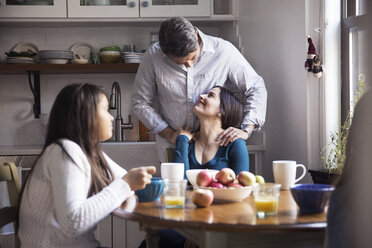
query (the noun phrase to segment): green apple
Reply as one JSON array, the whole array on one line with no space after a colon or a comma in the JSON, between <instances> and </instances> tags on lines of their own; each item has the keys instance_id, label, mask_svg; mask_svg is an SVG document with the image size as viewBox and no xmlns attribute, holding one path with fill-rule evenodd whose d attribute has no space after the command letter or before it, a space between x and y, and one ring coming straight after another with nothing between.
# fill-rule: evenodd
<instances>
[{"instance_id":1,"label":"green apple","mask_svg":"<svg viewBox=\"0 0 372 248\"><path fill-rule=\"evenodd\" d=\"M265 179L260 175L256 175L255 178L256 176L256 182L260 184L264 184L265 183Z\"/></svg>"},{"instance_id":2,"label":"green apple","mask_svg":"<svg viewBox=\"0 0 372 248\"><path fill-rule=\"evenodd\" d=\"M254 174L250 172L246 171L242 171L238 174L237 179L240 181L238 182L244 186L250 186L257 182Z\"/></svg>"}]
</instances>

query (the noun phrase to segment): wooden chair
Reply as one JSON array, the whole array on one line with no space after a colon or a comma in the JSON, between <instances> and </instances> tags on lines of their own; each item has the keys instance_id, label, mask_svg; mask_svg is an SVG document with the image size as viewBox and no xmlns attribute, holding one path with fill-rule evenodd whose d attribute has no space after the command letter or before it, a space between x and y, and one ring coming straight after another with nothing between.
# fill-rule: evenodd
<instances>
[{"instance_id":1,"label":"wooden chair","mask_svg":"<svg viewBox=\"0 0 372 248\"><path fill-rule=\"evenodd\" d=\"M174 148L168 148L166 149L167 155L167 161L169 162L173 162L174 156Z\"/></svg>"},{"instance_id":2,"label":"wooden chair","mask_svg":"<svg viewBox=\"0 0 372 248\"><path fill-rule=\"evenodd\" d=\"M6 225L6 224L13 223L14 227L14 230L16 230L16 220L18 212L18 198L21 188L21 184L15 164L12 162L7 162L0 165L0 181L6 181L8 190L10 206L8 207L4 207L0 209L0 228ZM17 248L19 243L17 238L16 239Z\"/></svg>"}]
</instances>

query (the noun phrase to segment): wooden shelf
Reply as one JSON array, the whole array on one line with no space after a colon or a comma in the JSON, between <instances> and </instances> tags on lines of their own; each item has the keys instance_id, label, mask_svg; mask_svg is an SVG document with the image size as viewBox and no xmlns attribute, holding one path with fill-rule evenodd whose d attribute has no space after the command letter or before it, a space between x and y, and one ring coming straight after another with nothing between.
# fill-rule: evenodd
<instances>
[{"instance_id":1,"label":"wooden shelf","mask_svg":"<svg viewBox=\"0 0 372 248\"><path fill-rule=\"evenodd\" d=\"M62 73L71 74L99 73L136 73L139 65L138 63L117 63L113 64L0 64L0 74L21 74L29 72L39 72L45 74L64 74Z\"/></svg>"}]
</instances>

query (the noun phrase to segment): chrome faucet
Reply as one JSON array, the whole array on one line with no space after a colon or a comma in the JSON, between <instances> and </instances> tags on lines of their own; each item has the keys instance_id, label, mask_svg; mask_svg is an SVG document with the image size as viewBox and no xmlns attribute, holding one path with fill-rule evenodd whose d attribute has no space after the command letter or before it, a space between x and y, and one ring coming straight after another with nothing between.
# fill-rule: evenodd
<instances>
[{"instance_id":1,"label":"chrome faucet","mask_svg":"<svg viewBox=\"0 0 372 248\"><path fill-rule=\"evenodd\" d=\"M131 115L128 115L128 123L123 123L123 119L121 115L121 92L120 87L118 82L114 82L112 86L112 88L110 98L109 108L112 109L117 109L117 114L115 120L115 134L114 132L115 141L123 141L123 129L131 129L133 128L133 124L131 122Z\"/></svg>"}]
</instances>

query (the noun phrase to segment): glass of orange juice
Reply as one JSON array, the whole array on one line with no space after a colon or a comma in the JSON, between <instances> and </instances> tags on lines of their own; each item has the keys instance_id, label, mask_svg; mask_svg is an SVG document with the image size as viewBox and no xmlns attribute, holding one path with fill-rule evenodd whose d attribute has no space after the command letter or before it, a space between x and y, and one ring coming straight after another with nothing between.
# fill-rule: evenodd
<instances>
[{"instance_id":1,"label":"glass of orange juice","mask_svg":"<svg viewBox=\"0 0 372 248\"><path fill-rule=\"evenodd\" d=\"M266 183L262 184L257 184L253 185L253 194L256 207L256 210L258 218L264 218L267 216L272 216L277 214L278 208L278 200L280 193L280 189L281 185L280 184L270 183Z\"/></svg>"},{"instance_id":2,"label":"glass of orange juice","mask_svg":"<svg viewBox=\"0 0 372 248\"><path fill-rule=\"evenodd\" d=\"M187 187L187 180L185 179L178 180L170 179L165 179L163 180L164 186L164 200L166 208L183 208L185 204L185 194Z\"/></svg>"}]
</instances>

